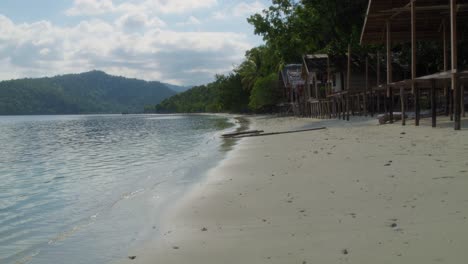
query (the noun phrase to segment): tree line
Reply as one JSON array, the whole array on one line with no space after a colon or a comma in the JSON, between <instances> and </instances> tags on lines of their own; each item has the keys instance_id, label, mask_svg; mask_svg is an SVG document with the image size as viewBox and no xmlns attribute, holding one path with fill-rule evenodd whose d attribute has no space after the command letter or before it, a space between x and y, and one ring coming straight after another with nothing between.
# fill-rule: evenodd
<instances>
[{"instance_id":1,"label":"tree line","mask_svg":"<svg viewBox=\"0 0 468 264\"><path fill-rule=\"evenodd\" d=\"M250 16L247 20L254 28L254 33L263 37L265 44L247 51L243 62L234 69L231 73L223 75L217 75L214 82L204 85L195 87L190 90L167 99L155 106L147 106L145 111L162 113L173 112L271 112L282 99L278 75L284 64L301 62L303 54L307 53L324 52L336 54L345 54L349 42L354 46L358 46L359 36L363 21L368 0L305 0L301 1L283 0L273 0L270 6L259 13Z\"/></svg>"},{"instance_id":2,"label":"tree line","mask_svg":"<svg viewBox=\"0 0 468 264\"><path fill-rule=\"evenodd\" d=\"M303 54L324 53L334 56L346 56L349 44L354 55L363 57L369 53L375 53L378 49L383 50L383 46L360 46L360 36L369 0L272 0L271 5L260 13L250 16L247 20L254 28L254 33L263 37L265 44L247 51L243 62L230 73L226 75L217 76L213 83L197 87L188 92L168 99L150 110L155 110L161 112L231 112L246 111L261 112L273 110L276 104L283 99L280 91L278 74L284 65L292 63L302 63ZM425 74L442 70L442 48L440 42L417 42L418 59L417 64L418 74ZM392 51L402 71L409 72L409 68L404 65L410 65L411 58L409 43L393 45ZM468 49L464 39L459 45L461 57L467 58ZM468 63L464 60L460 60L464 68ZM383 56L381 64L386 65ZM203 93L210 93L202 96Z\"/></svg>"}]
</instances>

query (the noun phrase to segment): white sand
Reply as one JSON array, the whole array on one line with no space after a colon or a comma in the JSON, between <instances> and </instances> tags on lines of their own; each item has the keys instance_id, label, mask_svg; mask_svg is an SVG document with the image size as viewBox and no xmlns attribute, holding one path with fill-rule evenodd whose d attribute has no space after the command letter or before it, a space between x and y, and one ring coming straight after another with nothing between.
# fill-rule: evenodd
<instances>
[{"instance_id":1,"label":"white sand","mask_svg":"<svg viewBox=\"0 0 468 264\"><path fill-rule=\"evenodd\" d=\"M468 263L468 130L454 131L447 121L435 129L428 127L429 120L424 120L421 128L410 125L403 127L399 124L379 126L376 120L356 119L350 123L336 120L319 122L311 119L276 118L254 118L254 127L268 131L276 131L325 125L328 130L242 139L224 162L210 172L205 181L197 186L164 216L161 236L143 248L129 253L138 257L125 263L189 263L194 264L225 263L354 263L358 264L373 263Z\"/></svg>"}]
</instances>

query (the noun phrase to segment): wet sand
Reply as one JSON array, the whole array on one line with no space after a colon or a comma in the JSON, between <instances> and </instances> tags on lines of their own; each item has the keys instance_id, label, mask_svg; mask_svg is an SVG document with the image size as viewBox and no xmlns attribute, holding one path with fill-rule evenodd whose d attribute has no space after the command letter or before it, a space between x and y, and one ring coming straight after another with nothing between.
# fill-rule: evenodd
<instances>
[{"instance_id":1,"label":"wet sand","mask_svg":"<svg viewBox=\"0 0 468 264\"><path fill-rule=\"evenodd\" d=\"M336 120L320 121L309 119L252 117L252 128L269 132L325 126L327 130L242 139L220 165L210 171L206 178L164 215L158 237L128 254L136 259L126 259L123 263L225 263L300 263L409 263L464 263L468 258L468 130L454 131L449 123L443 120L437 129L430 128L429 120L423 120L421 127L414 127L411 120L405 128L399 124L378 126L376 119L355 118L350 122Z\"/></svg>"}]
</instances>

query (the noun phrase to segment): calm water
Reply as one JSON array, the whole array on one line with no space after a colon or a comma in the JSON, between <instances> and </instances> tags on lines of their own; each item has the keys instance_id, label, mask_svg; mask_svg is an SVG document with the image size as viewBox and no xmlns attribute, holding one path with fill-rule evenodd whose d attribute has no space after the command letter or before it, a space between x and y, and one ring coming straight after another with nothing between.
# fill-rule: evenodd
<instances>
[{"instance_id":1,"label":"calm water","mask_svg":"<svg viewBox=\"0 0 468 264\"><path fill-rule=\"evenodd\" d=\"M199 180L203 172L224 156L219 135L222 130L232 126L226 118L211 116L161 116L155 115L133 116L115 116L46 116L24 117L0 117L0 263L107 263L127 256L127 248L158 233L158 218L163 207L180 196L187 187Z\"/></svg>"}]
</instances>

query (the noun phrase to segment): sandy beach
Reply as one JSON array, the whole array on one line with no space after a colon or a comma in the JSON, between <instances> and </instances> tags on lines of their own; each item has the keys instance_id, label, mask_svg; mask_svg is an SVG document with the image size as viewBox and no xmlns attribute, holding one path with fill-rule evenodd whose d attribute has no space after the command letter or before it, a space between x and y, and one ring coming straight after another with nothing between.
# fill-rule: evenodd
<instances>
[{"instance_id":1,"label":"sandy beach","mask_svg":"<svg viewBox=\"0 0 468 264\"><path fill-rule=\"evenodd\" d=\"M123 263L204 263L279 263L354 263L358 264L373 263L466 263L468 256L468 141L468 130L454 131L447 120L440 120L438 128L430 128L429 120L423 120L421 127L415 127L411 120L405 128L399 124L379 125L376 119L354 117L352 121L259 117L253 117L251 127L269 132L326 126L327 130L241 139L225 160L209 172L204 181L197 185L161 218L160 236L128 254L135 259L125 259Z\"/></svg>"}]
</instances>

